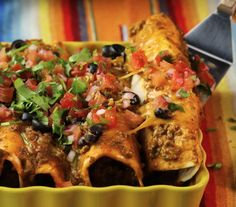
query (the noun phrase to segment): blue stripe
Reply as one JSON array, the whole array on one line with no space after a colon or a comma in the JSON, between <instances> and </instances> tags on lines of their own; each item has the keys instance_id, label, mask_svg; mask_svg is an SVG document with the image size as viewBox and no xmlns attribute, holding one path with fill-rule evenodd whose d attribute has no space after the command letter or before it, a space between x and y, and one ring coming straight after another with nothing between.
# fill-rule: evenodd
<instances>
[{"instance_id":1,"label":"blue stripe","mask_svg":"<svg viewBox=\"0 0 236 207\"><path fill-rule=\"evenodd\" d=\"M87 41L88 39L87 26L85 14L85 10L84 1L82 0L78 0L78 7L77 7L78 9L79 23L78 27L80 31L80 37L81 39L79 40L83 41Z\"/></svg>"},{"instance_id":2,"label":"blue stripe","mask_svg":"<svg viewBox=\"0 0 236 207\"><path fill-rule=\"evenodd\" d=\"M160 10L162 12L168 15L169 15L169 11L168 7L167 2L166 0L159 0Z\"/></svg>"},{"instance_id":3,"label":"blue stripe","mask_svg":"<svg viewBox=\"0 0 236 207\"><path fill-rule=\"evenodd\" d=\"M2 3L4 4L3 17L3 25L2 23L3 31L3 38L2 36L3 41L7 41L7 42L12 40L12 20L14 16L13 10L11 5L11 1L3 0Z\"/></svg>"},{"instance_id":4,"label":"blue stripe","mask_svg":"<svg viewBox=\"0 0 236 207\"><path fill-rule=\"evenodd\" d=\"M11 0L11 5L10 3L11 9L10 8L11 12L10 18L11 26L11 41L15 41L13 40L18 39L20 38L20 29L21 31L20 22L21 10L20 10L22 2L23 1L15 0Z\"/></svg>"},{"instance_id":5,"label":"blue stripe","mask_svg":"<svg viewBox=\"0 0 236 207\"><path fill-rule=\"evenodd\" d=\"M3 25L5 20L4 19L4 5L5 5L3 0L0 0L0 41L4 41L4 36L3 38L4 34L4 29Z\"/></svg>"}]
</instances>

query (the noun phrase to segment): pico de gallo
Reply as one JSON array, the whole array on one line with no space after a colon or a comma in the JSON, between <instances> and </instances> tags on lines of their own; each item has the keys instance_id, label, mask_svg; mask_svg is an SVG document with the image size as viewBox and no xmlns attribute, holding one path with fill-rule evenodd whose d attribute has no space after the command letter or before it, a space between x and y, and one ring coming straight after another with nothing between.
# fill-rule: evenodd
<instances>
[{"instance_id":1,"label":"pico de gallo","mask_svg":"<svg viewBox=\"0 0 236 207\"><path fill-rule=\"evenodd\" d=\"M48 45L39 40L31 40L29 41L17 40L10 44L0 44L0 125L9 125L12 123L20 122L32 125L34 129L46 133L51 133L55 137L58 144L74 149L80 148L86 145L90 145L96 141L105 129L115 128L117 124L117 117L119 112L124 113L127 118L132 124L133 128L137 127L144 119L138 109L143 101L138 93L132 92L130 78L127 74L143 73L147 74L149 87L158 88L167 86L180 97L185 98L189 97L189 91L195 88L202 88L209 93L210 89L214 84L214 81L208 72L207 68L201 61L199 57L193 58L192 65L195 68L181 60L174 61L168 51L164 51L157 55L154 61L150 62L142 50L137 50L129 45L125 46L118 44L105 45L102 49L91 50L87 48L78 49L78 52L72 55L67 52L63 45L59 44L54 46ZM155 101L159 107L155 112L156 117L167 119L171 118L170 112L177 110L183 111L184 109L177 104L170 102L167 97L162 96L158 96Z\"/></svg>"}]
</instances>

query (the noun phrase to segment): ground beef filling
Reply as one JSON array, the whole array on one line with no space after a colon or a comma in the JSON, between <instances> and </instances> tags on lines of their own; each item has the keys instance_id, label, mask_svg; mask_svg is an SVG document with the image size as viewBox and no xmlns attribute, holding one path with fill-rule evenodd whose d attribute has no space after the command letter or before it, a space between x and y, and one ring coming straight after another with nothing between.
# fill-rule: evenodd
<instances>
[{"instance_id":1,"label":"ground beef filling","mask_svg":"<svg viewBox=\"0 0 236 207\"><path fill-rule=\"evenodd\" d=\"M178 126L171 124L162 124L153 129L153 138L152 138L150 147L149 152L149 156L151 159L155 159L159 156L168 161L172 160L176 160L178 159L181 152L181 148L175 144L175 142L176 136L180 136L182 135L182 131L179 126Z\"/></svg>"},{"instance_id":2,"label":"ground beef filling","mask_svg":"<svg viewBox=\"0 0 236 207\"><path fill-rule=\"evenodd\" d=\"M89 174L92 186L97 187L102 187L114 185L122 185L139 186L137 178L133 169L126 165L120 162L107 157L102 157L93 164L89 169Z\"/></svg>"}]
</instances>

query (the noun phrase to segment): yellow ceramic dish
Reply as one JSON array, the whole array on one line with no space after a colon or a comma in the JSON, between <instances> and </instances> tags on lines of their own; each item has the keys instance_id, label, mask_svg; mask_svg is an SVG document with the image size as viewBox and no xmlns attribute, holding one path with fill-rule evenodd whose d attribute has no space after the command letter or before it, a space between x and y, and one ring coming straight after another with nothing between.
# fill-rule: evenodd
<instances>
[{"instance_id":1,"label":"yellow ceramic dish","mask_svg":"<svg viewBox=\"0 0 236 207\"><path fill-rule=\"evenodd\" d=\"M204 191L209 179L209 174L205 165L206 155L203 149L204 157L204 162L195 177L190 186L184 187L180 187L164 185L158 185L146 187L115 186L98 188L82 186L78 186L63 188L35 187L29 187L16 189L4 187L0 187L0 206L3 207L78 207L199 207L200 202ZM111 44L111 42L65 42L64 44L68 50L72 53L76 52L80 47L99 48L105 44ZM200 133L200 139L202 139L202 133Z\"/></svg>"}]
</instances>

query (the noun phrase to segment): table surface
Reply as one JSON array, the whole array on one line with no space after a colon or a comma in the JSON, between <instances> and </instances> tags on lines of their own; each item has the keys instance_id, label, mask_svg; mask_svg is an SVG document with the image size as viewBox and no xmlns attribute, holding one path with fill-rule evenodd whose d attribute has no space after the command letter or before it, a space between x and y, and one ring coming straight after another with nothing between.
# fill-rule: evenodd
<instances>
[{"instance_id":1,"label":"table surface","mask_svg":"<svg viewBox=\"0 0 236 207\"><path fill-rule=\"evenodd\" d=\"M114 41L127 39L127 26L137 21L147 18L147 17L160 11L164 12L170 16L183 32L186 32L214 11L219 1L215 0L131 0L74 0L68 1L64 0L41 0L37 1L25 0L0 0L0 41L12 41L16 39L22 39L41 38L48 42L60 40L78 41L97 40L110 40ZM228 121L229 118L236 118L236 69L234 64L204 107L205 118L202 124L204 135L203 145L207 155L207 163L221 162L223 165L221 169L217 170L210 170L210 180L201 203L201 207L232 207L236 206L236 131L230 128L236 124ZM232 23L233 39L235 43L236 37L236 24ZM217 129L210 132L209 128Z\"/></svg>"}]
</instances>

